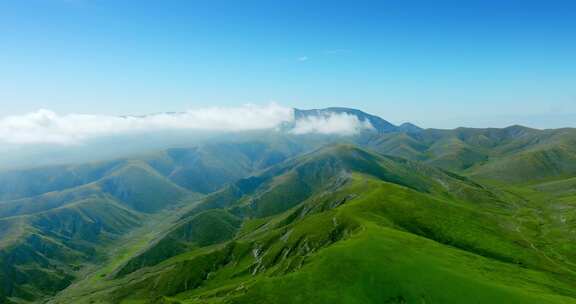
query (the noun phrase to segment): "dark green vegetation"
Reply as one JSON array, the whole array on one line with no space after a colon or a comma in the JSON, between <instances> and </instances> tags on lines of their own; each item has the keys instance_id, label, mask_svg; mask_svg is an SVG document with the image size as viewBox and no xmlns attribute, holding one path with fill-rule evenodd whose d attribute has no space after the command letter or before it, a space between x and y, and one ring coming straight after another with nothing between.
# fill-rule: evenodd
<instances>
[{"instance_id":1,"label":"dark green vegetation","mask_svg":"<svg viewBox=\"0 0 576 304\"><path fill-rule=\"evenodd\" d=\"M189 204L205 194L263 167L282 161L293 153L290 149L278 150L267 144L246 142L246 143L210 145L186 149L172 149L134 159L80 165L62 166L3 172L1 177L0 226L0 302L11 298L15 301L31 301L51 295L67 286L82 273L83 265L101 262L109 248L117 245L119 237L146 223L150 223Z\"/></svg>"},{"instance_id":2,"label":"dark green vegetation","mask_svg":"<svg viewBox=\"0 0 576 304\"><path fill-rule=\"evenodd\" d=\"M50 303L576 303L576 129L536 130L518 126L501 129L422 130L412 125L394 126L379 118L354 110L336 108L327 111L344 111L371 122L376 128L351 137L271 133L223 140L190 148L177 148L129 159L83 165L51 167L1 173L0 198L0 302L28 303L46 300ZM325 111L301 111L298 115L324 115Z\"/></svg>"},{"instance_id":3,"label":"dark green vegetation","mask_svg":"<svg viewBox=\"0 0 576 304\"><path fill-rule=\"evenodd\" d=\"M392 133L381 136L369 137L366 144L376 150L383 153L422 161L428 164L475 177L517 183L570 177L576 175L576 129L537 130L519 126L514 126L502 129L480 129L460 128L453 130L438 130L430 129L417 133L408 133L400 134Z\"/></svg>"}]
</instances>

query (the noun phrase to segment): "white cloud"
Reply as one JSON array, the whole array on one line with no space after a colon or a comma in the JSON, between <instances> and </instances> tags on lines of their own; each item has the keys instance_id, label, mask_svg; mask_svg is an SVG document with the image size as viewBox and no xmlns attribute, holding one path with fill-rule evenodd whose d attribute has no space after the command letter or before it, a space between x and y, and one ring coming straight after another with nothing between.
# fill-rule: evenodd
<instances>
[{"instance_id":1,"label":"white cloud","mask_svg":"<svg viewBox=\"0 0 576 304\"><path fill-rule=\"evenodd\" d=\"M15 143L75 143L85 139L94 137L157 130L203 130L226 131L237 131L274 128L284 121L293 121L293 109L274 104L270 104L265 106L246 105L239 107L216 107L191 110L182 113L164 114L156 114L144 116L127 116L123 117L98 115L74 114L59 115L49 110L39 110L35 112L23 115L0 118L0 141Z\"/></svg>"},{"instance_id":2,"label":"white cloud","mask_svg":"<svg viewBox=\"0 0 576 304\"><path fill-rule=\"evenodd\" d=\"M354 135L365 129L373 129L373 126L367 121L360 121L356 116L343 113L331 113L331 114L320 116L310 116L300 119L295 122L295 127L290 131L295 134L305 134L310 133L325 134Z\"/></svg>"},{"instance_id":3,"label":"white cloud","mask_svg":"<svg viewBox=\"0 0 576 304\"><path fill-rule=\"evenodd\" d=\"M274 129L285 123L292 123L295 127L291 132L295 134L313 133L324 134L340 134L349 135L371 126L361 122L354 116L343 114L335 114L318 117L309 117L294 121L294 109L276 104L269 104L264 106L248 105L237 107L216 107L195 109L180 113L166 113L143 116L115 116L80 114L67 114L61 115L49 110L41 110L23 115L9 116L0 119L0 142L18 144L50 143L55 144L75 144L87 139L115 135L165 130L241 131L251 130Z\"/></svg>"},{"instance_id":4,"label":"white cloud","mask_svg":"<svg viewBox=\"0 0 576 304\"><path fill-rule=\"evenodd\" d=\"M307 56L300 56L302 57L298 57L297 60L301 62L303 62L309 60L309 57Z\"/></svg>"}]
</instances>

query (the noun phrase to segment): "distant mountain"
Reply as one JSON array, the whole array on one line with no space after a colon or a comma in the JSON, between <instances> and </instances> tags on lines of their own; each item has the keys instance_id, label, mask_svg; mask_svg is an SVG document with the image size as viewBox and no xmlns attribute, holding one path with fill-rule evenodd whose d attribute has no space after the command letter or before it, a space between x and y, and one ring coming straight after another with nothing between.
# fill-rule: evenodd
<instances>
[{"instance_id":1,"label":"distant mountain","mask_svg":"<svg viewBox=\"0 0 576 304\"><path fill-rule=\"evenodd\" d=\"M482 129L472 128L459 128L452 130L427 129L416 133L390 133L372 137L366 140L361 144L383 153L420 161L448 170L471 176L477 176L483 178L518 183L530 181L540 181L573 176L576 172L576 129L560 129L540 130L519 126L512 126L503 129L491 128Z\"/></svg>"},{"instance_id":2,"label":"distant mountain","mask_svg":"<svg viewBox=\"0 0 576 304\"><path fill-rule=\"evenodd\" d=\"M407 122L405 122L398 127L398 131L402 132L411 133L416 133L422 131L423 129L411 123Z\"/></svg>"},{"instance_id":3,"label":"distant mountain","mask_svg":"<svg viewBox=\"0 0 576 304\"><path fill-rule=\"evenodd\" d=\"M84 139L82 144L74 145L34 144L18 145L6 144L0 145L0 170L33 168L45 166L77 164L121 158L131 158L135 156L172 148L186 148L216 141L221 142L233 137L247 141L258 139L262 136L273 141L277 134L276 130L260 130L230 133L221 131L207 130L182 129L180 130L160 130L141 133L130 133ZM294 109L295 117L299 119L311 115L327 115L331 113L344 113L357 116L360 121L366 121L375 127L376 133L395 131L404 132L415 132L414 128L407 129L395 126L376 116L368 114L358 110L341 108L330 108L319 110L302 110ZM179 112L167 112L138 116L121 116L126 117L141 118L160 114L169 115L179 115L184 114ZM294 126L294 121L280 125L287 132ZM304 136L300 136L297 141L301 140Z\"/></svg>"},{"instance_id":4,"label":"distant mountain","mask_svg":"<svg viewBox=\"0 0 576 304\"><path fill-rule=\"evenodd\" d=\"M377 116L366 113L356 109L337 107L329 107L331 108L305 110L295 109L295 120L313 116L326 116L333 113L340 114L348 114L357 117L360 122L369 122L378 133L401 132L416 132L422 129L410 123L406 123L400 126L397 126Z\"/></svg>"},{"instance_id":5,"label":"distant mountain","mask_svg":"<svg viewBox=\"0 0 576 304\"><path fill-rule=\"evenodd\" d=\"M329 108L317 109L294 109L294 116L295 120L311 117L326 117L332 114L345 114L357 117L360 122L369 122L378 133L397 132L417 132L423 129L411 123L407 122L399 126L397 126L389 122L378 116L372 115L357 109L341 107L327 107ZM151 115L163 114L170 115L180 115L184 112L165 112L163 113L156 113ZM150 115L135 116L138 117L145 117Z\"/></svg>"}]
</instances>

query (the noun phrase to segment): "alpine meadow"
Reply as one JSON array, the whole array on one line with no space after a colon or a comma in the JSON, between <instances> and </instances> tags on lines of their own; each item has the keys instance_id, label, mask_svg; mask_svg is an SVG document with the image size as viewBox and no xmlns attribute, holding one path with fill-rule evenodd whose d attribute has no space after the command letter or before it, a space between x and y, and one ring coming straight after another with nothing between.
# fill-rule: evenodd
<instances>
[{"instance_id":1,"label":"alpine meadow","mask_svg":"<svg viewBox=\"0 0 576 304\"><path fill-rule=\"evenodd\" d=\"M0 221L0 304L530 304L576 304L576 17L576 5L570 1L300 1L212 1L0 0Z\"/></svg>"}]
</instances>

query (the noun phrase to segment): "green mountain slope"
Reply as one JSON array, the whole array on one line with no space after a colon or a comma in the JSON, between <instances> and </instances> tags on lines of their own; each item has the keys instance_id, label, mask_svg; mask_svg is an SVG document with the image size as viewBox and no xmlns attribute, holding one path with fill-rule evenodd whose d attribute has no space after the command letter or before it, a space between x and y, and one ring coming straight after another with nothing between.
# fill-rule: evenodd
<instances>
[{"instance_id":1,"label":"green mountain slope","mask_svg":"<svg viewBox=\"0 0 576 304\"><path fill-rule=\"evenodd\" d=\"M255 141L225 142L211 143L191 148L173 148L145 158L147 163L175 183L192 191L200 193L209 193L217 190L224 185L235 181L256 171L278 163L300 152L305 148L290 142L283 142L280 138L279 142L269 141Z\"/></svg>"},{"instance_id":2,"label":"green mountain slope","mask_svg":"<svg viewBox=\"0 0 576 304\"><path fill-rule=\"evenodd\" d=\"M552 256L550 249L554 247L536 242L540 227L532 225L534 206L517 192L497 187L488 187L451 173L415 162L371 153L356 147L339 145L322 149L275 166L253 177L242 180L208 197L179 220L178 224L120 266L114 276L98 280L97 289L86 286L68 289L54 299L53 303L372 303L576 303L576 281L574 260ZM196 232L210 229L221 232L205 241Z\"/></svg>"},{"instance_id":3,"label":"green mountain slope","mask_svg":"<svg viewBox=\"0 0 576 304\"><path fill-rule=\"evenodd\" d=\"M508 128L498 129L483 129L461 128L450 130L441 130L429 129L414 133L393 133L374 136L362 144L383 153L416 160L420 160L428 164L456 172L480 178L517 183L535 182L549 179L569 177L576 174L576 129L535 130L519 126L513 126Z\"/></svg>"},{"instance_id":4,"label":"green mountain slope","mask_svg":"<svg viewBox=\"0 0 576 304\"><path fill-rule=\"evenodd\" d=\"M99 263L110 246L135 229L163 217L198 197L198 193L207 193L260 169L282 161L300 150L289 142L280 139L271 142L252 141L213 143L189 148L175 148L127 159L88 164L47 167L0 172L0 253L0 301L34 301L53 294L68 285L83 272L87 265ZM211 237L218 239L228 230L231 235L239 222L233 221L226 227L210 235L206 229L195 234L199 244L206 245ZM203 219L208 223L222 221L218 215Z\"/></svg>"},{"instance_id":5,"label":"green mountain slope","mask_svg":"<svg viewBox=\"0 0 576 304\"><path fill-rule=\"evenodd\" d=\"M8 298L16 298L22 300L34 300L55 292L67 286L75 277L74 273L79 269L81 264L87 261L95 261L101 253L97 251L98 246L105 244L138 225L141 219L139 215L120 206L115 202L109 199L95 197L79 200L65 207L57 208L32 215L0 219L1 225L9 229L11 237L5 238L0 246L0 262L3 266L0 276L3 277L0 295L4 302Z\"/></svg>"},{"instance_id":6,"label":"green mountain slope","mask_svg":"<svg viewBox=\"0 0 576 304\"><path fill-rule=\"evenodd\" d=\"M36 196L51 192L62 191L94 182L108 176L131 162L143 162L150 166L154 171L180 186L194 192L203 193L213 192L225 184L246 176L253 172L278 163L307 149L306 144L297 144L288 138L277 136L256 140L252 137L264 137L255 135L251 136L246 135L244 140L238 141L224 139L218 142L183 148L173 148L143 155L134 156L130 158L85 164L52 166L17 170L0 171L0 202Z\"/></svg>"},{"instance_id":7,"label":"green mountain slope","mask_svg":"<svg viewBox=\"0 0 576 304\"><path fill-rule=\"evenodd\" d=\"M127 162L101 179L91 183L60 192L51 192L35 197L0 203L0 221L4 229L0 246L0 264L3 265L1 273L3 283L0 292L0 299L5 302L7 298L31 301L52 294L70 284L83 264L99 261L104 253L103 249L112 242L136 227L140 226L149 213L156 212L176 204L190 196L188 191L172 183L142 163L134 162Z\"/></svg>"},{"instance_id":8,"label":"green mountain slope","mask_svg":"<svg viewBox=\"0 0 576 304\"><path fill-rule=\"evenodd\" d=\"M32 197L49 192L60 191L70 188L93 182L103 177L112 170L123 163L123 161L113 161L109 162L105 162L81 165L57 166L20 170L0 171L0 201L11 200L27 197Z\"/></svg>"}]
</instances>

